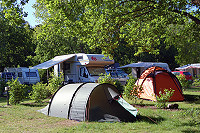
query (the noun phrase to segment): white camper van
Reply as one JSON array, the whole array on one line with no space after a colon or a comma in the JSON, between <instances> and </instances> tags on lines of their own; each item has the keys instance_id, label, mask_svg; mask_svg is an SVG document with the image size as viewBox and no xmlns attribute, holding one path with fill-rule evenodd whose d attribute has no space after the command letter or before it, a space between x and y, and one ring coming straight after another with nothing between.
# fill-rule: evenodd
<instances>
[{"instance_id":1,"label":"white camper van","mask_svg":"<svg viewBox=\"0 0 200 133\"><path fill-rule=\"evenodd\" d=\"M33 69L24 67L21 67L17 68L6 68L5 67L4 72L11 72L15 73L16 78L18 78L18 81L22 84L37 84L35 83L40 82L40 79L39 74L37 69Z\"/></svg>"},{"instance_id":2,"label":"white camper van","mask_svg":"<svg viewBox=\"0 0 200 133\"><path fill-rule=\"evenodd\" d=\"M58 64L54 65L54 73L58 73L57 74L60 72L64 73L64 76L65 82L69 83L72 82L96 82L100 75L106 73L104 67L107 65L113 64L114 62L115 61L108 58L110 57L105 57L104 55L100 54L85 54L79 53L81 54L75 54L70 58ZM63 58L61 57L65 58L67 55L65 56L57 56L58 59L58 57ZM56 58L55 56L54 60Z\"/></svg>"},{"instance_id":3,"label":"white camper van","mask_svg":"<svg viewBox=\"0 0 200 133\"><path fill-rule=\"evenodd\" d=\"M113 64L114 64L114 60L112 60L108 57L103 56L105 55L99 54L91 54L79 53L77 54L72 54L57 56L52 59L33 67L35 69L47 69L51 67L54 67L54 72L57 76L61 71L64 75L64 79L65 83L69 83L84 82L96 82L102 73L103 74L107 73L106 70L106 66ZM125 77L121 77L116 79L120 81L121 82L122 81L123 83L128 79ZM115 79L117 78L115 77L111 77Z\"/></svg>"}]
</instances>

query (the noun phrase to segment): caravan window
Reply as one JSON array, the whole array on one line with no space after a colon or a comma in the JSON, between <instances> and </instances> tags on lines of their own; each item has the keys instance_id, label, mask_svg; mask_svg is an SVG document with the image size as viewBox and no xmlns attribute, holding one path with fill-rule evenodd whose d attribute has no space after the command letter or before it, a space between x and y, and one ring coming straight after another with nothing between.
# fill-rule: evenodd
<instances>
[{"instance_id":1,"label":"caravan window","mask_svg":"<svg viewBox=\"0 0 200 133\"><path fill-rule=\"evenodd\" d=\"M3 72L1 76L3 77L1 78L8 79L13 79L11 78L15 79L15 74L12 72Z\"/></svg>"},{"instance_id":2,"label":"caravan window","mask_svg":"<svg viewBox=\"0 0 200 133\"><path fill-rule=\"evenodd\" d=\"M35 72L26 72L26 77L37 77L37 73Z\"/></svg>"},{"instance_id":3,"label":"caravan window","mask_svg":"<svg viewBox=\"0 0 200 133\"><path fill-rule=\"evenodd\" d=\"M100 76L101 74L105 74L106 73L104 68L102 67L97 68L99 67L87 67L88 70L91 76Z\"/></svg>"}]
</instances>

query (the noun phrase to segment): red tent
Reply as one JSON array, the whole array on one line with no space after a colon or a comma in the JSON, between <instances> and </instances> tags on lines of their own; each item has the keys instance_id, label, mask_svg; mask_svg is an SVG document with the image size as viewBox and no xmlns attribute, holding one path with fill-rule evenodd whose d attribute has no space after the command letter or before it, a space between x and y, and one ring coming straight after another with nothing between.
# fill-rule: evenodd
<instances>
[{"instance_id":1,"label":"red tent","mask_svg":"<svg viewBox=\"0 0 200 133\"><path fill-rule=\"evenodd\" d=\"M151 67L147 69L143 72L138 80L137 79L136 85L139 85L143 87L143 89L142 93L139 94L140 98L144 99L153 100L151 101L156 101L156 96L159 95L160 90L162 92L166 89L171 89L175 90L173 95L169 101L183 101L184 99L184 97L182 93L182 88L179 81L176 76L164 69L156 66L157 67Z\"/></svg>"}]
</instances>

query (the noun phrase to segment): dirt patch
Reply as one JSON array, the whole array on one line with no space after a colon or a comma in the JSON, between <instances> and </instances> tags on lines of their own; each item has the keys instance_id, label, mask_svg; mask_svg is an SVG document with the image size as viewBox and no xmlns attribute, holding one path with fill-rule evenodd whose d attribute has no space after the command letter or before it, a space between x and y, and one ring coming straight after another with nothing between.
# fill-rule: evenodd
<instances>
[{"instance_id":1,"label":"dirt patch","mask_svg":"<svg viewBox=\"0 0 200 133\"><path fill-rule=\"evenodd\" d=\"M131 105L137 108L150 108L156 110L154 109L159 109L155 106L151 106L147 105L149 106L145 105ZM171 109L165 108L167 109L162 109L162 110L175 111L179 111L181 109Z\"/></svg>"},{"instance_id":2,"label":"dirt patch","mask_svg":"<svg viewBox=\"0 0 200 133\"><path fill-rule=\"evenodd\" d=\"M137 108L146 108L157 109L156 106L151 106L147 105L149 106L143 105L131 105Z\"/></svg>"},{"instance_id":3,"label":"dirt patch","mask_svg":"<svg viewBox=\"0 0 200 133\"><path fill-rule=\"evenodd\" d=\"M70 120L66 119L66 120L56 122L56 126L58 123L58 125L69 126L67 127L74 126L80 123L80 122L72 120Z\"/></svg>"}]
</instances>

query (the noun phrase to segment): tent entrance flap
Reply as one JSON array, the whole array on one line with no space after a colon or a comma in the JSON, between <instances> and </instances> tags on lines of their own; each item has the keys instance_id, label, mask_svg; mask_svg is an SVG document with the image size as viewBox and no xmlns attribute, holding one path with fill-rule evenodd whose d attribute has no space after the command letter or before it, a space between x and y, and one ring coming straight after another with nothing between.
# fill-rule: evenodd
<instances>
[{"instance_id":1,"label":"tent entrance flap","mask_svg":"<svg viewBox=\"0 0 200 133\"><path fill-rule=\"evenodd\" d=\"M125 101L123 98L119 97L116 101L124 108L129 112L136 117L136 116L138 112L138 110Z\"/></svg>"}]
</instances>

